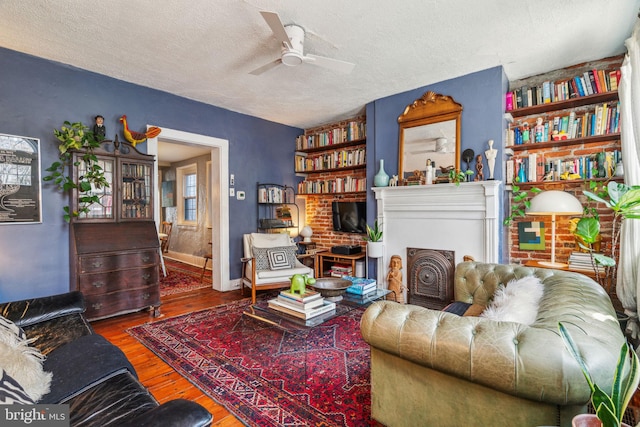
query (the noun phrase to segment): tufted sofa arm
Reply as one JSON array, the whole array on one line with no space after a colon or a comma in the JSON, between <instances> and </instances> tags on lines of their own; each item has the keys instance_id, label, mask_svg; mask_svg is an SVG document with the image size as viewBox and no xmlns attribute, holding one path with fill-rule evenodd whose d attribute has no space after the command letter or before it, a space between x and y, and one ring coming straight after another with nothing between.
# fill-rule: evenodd
<instances>
[{"instance_id":1,"label":"tufted sofa arm","mask_svg":"<svg viewBox=\"0 0 640 427\"><path fill-rule=\"evenodd\" d=\"M500 322L478 317L461 317L450 313L387 301L376 302L365 311L361 324L361 335L373 348L429 368L512 395L535 401L564 405L583 404L589 400L590 391L579 367L565 348L557 329L558 322L562 322L567 326L583 354L596 382L608 392L620 347L624 341L610 299L600 285L584 275L563 271L516 266L466 262L456 266L454 290L457 301L487 305L500 282L506 284L510 279L533 275L538 276L544 285L544 293L535 323L529 326L511 322Z\"/></svg>"}]
</instances>

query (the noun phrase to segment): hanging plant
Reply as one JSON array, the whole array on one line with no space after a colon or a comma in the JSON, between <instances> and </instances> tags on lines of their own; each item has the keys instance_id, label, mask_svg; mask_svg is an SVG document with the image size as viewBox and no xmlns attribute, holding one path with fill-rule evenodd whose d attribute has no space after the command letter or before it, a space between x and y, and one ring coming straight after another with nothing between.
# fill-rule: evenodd
<instances>
[{"instance_id":1,"label":"hanging plant","mask_svg":"<svg viewBox=\"0 0 640 427\"><path fill-rule=\"evenodd\" d=\"M68 223L72 217L77 217L83 214L87 214L91 205L100 202L99 197L91 193L91 189L99 189L109 186L94 150L100 147L103 137L95 134L86 126L80 122L71 123L66 120L60 129L54 129L54 134L60 143L58 147L59 153L58 160L53 162L46 170L50 174L42 178L44 181L54 183L63 193L75 189L78 194L78 210L72 212L70 206L65 206L63 218ZM78 177L77 183L73 179L72 168L79 168L85 172ZM73 162L73 151L80 151L84 153Z\"/></svg>"}]
</instances>

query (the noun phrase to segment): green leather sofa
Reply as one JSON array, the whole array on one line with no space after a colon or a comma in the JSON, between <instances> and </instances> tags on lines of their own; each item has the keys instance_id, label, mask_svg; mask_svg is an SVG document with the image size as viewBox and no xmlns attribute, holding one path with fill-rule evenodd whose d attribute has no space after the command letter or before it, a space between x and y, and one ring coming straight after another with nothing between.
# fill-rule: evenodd
<instances>
[{"instance_id":1,"label":"green leather sofa","mask_svg":"<svg viewBox=\"0 0 640 427\"><path fill-rule=\"evenodd\" d=\"M374 303L365 311L361 323L361 334L371 349L372 417L388 427L437 427L456 426L499 427L570 426L573 415L586 411L590 390L577 363L566 350L558 331L558 321L566 325L583 354L596 383L609 392L620 348L624 340L611 300L599 284L584 275L564 271L509 265L463 262L456 267L454 283L455 301L487 305L499 284L530 275L537 275L545 286L535 323L529 326L517 323L490 320L482 317L467 317L417 306L385 301Z\"/></svg>"}]
</instances>

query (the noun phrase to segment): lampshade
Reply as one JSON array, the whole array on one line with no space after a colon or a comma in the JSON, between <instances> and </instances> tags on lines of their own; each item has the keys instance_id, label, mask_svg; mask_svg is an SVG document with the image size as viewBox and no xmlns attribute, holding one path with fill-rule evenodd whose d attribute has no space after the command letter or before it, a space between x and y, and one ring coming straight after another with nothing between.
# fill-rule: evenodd
<instances>
[{"instance_id":1,"label":"lampshade","mask_svg":"<svg viewBox=\"0 0 640 427\"><path fill-rule=\"evenodd\" d=\"M299 234L304 237L304 242L311 242L311 237L313 233L313 232L310 226L306 225L300 230Z\"/></svg>"},{"instance_id":2,"label":"lampshade","mask_svg":"<svg viewBox=\"0 0 640 427\"><path fill-rule=\"evenodd\" d=\"M579 200L571 194L566 192L555 190L541 192L530 200L530 206L526 211L527 214L532 215L550 215L554 214L559 215L578 215L583 213L583 208Z\"/></svg>"},{"instance_id":3,"label":"lampshade","mask_svg":"<svg viewBox=\"0 0 640 427\"><path fill-rule=\"evenodd\" d=\"M566 192L555 190L551 190L540 193L531 199L529 208L525 212L530 215L542 215L551 216L552 221L551 258L551 262L539 262L539 264L549 267L556 268L563 268L568 266L564 263L557 263L555 260L555 239L556 215L579 215L583 213L583 208L579 200L571 194Z\"/></svg>"}]
</instances>

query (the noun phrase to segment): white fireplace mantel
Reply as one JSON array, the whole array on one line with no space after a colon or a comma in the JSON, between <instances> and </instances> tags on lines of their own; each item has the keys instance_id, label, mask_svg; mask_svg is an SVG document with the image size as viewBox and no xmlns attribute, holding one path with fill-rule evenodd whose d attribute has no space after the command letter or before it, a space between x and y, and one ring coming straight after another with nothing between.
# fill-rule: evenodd
<instances>
[{"instance_id":1,"label":"white fireplace mantel","mask_svg":"<svg viewBox=\"0 0 640 427\"><path fill-rule=\"evenodd\" d=\"M385 278L391 255L400 255L403 261L403 268L406 272L407 248L454 250L456 264L462 262L464 255L470 255L477 261L495 263L499 262L499 234L500 230L499 215L502 181L479 181L459 184L439 184L416 186L388 187L379 187L373 188L377 202L377 219L383 230L384 256L378 260L378 282L386 284ZM406 277L402 279L406 286Z\"/></svg>"}]
</instances>

